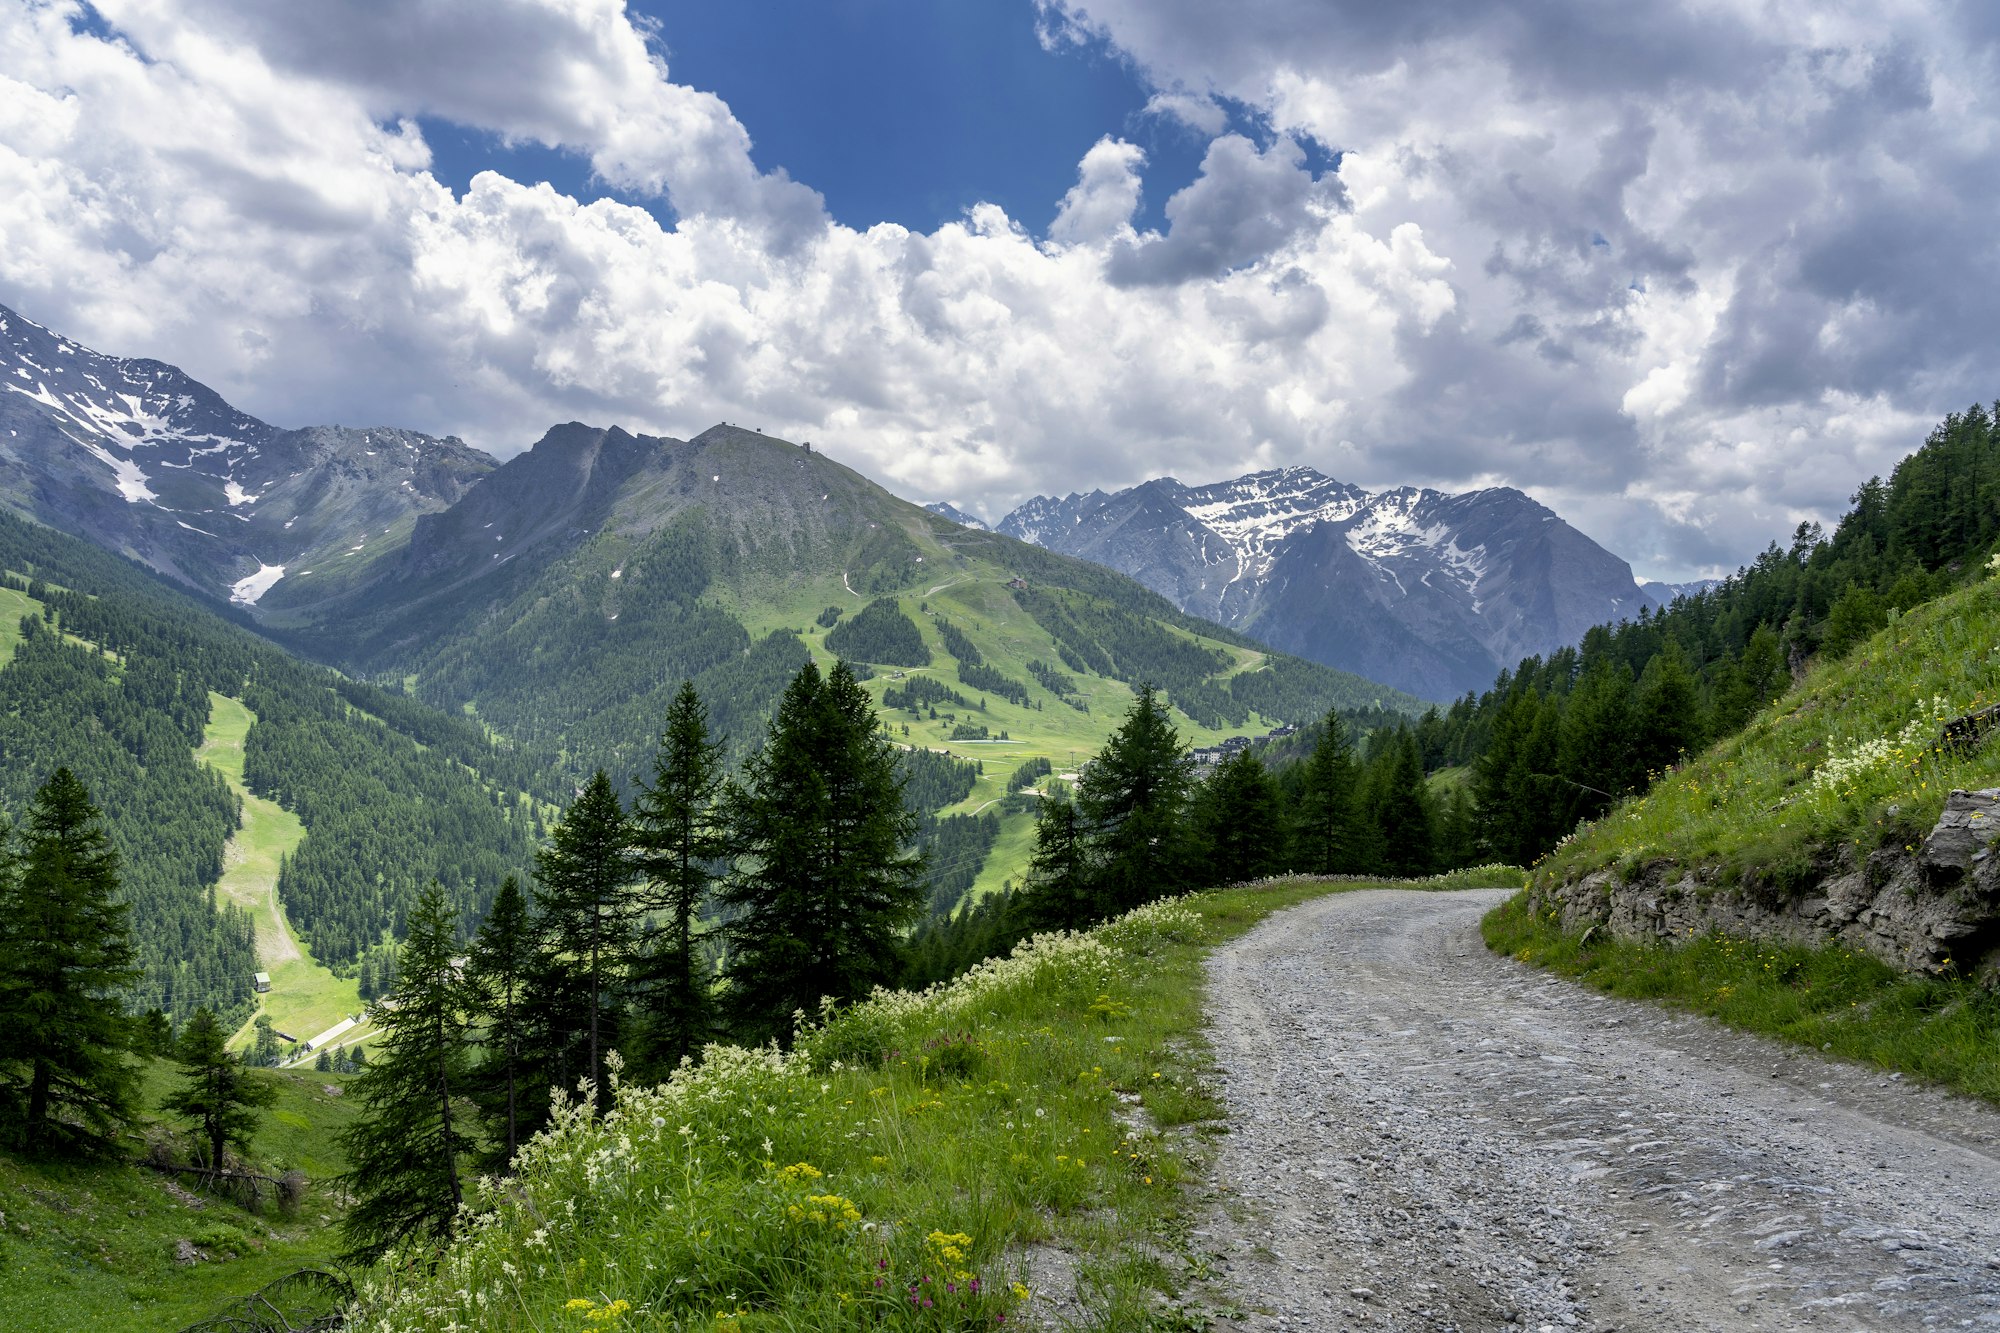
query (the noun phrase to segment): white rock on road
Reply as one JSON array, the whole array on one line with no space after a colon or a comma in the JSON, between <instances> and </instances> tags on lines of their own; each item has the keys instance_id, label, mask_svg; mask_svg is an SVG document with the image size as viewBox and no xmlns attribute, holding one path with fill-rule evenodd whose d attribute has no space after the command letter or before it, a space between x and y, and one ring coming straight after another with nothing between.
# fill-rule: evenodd
<instances>
[{"instance_id":1,"label":"white rock on road","mask_svg":"<svg viewBox=\"0 0 2000 1333\"><path fill-rule=\"evenodd\" d=\"M1703 1330L2000 1327L2000 1113L1975 1103L1662 1009L1612 999L1488 953L1477 933L1478 918L1507 894L1372 890L1329 896L1276 915L1211 958L1209 1014L1231 1122L1215 1163L1218 1204L1195 1243L1216 1254L1245 1328Z\"/></svg>"}]
</instances>

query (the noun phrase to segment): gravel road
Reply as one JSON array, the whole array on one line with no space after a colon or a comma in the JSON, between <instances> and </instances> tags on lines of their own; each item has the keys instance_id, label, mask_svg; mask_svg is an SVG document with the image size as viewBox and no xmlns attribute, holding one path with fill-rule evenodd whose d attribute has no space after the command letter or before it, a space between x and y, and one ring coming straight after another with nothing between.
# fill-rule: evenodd
<instances>
[{"instance_id":1,"label":"gravel road","mask_svg":"<svg viewBox=\"0 0 2000 1333\"><path fill-rule=\"evenodd\" d=\"M1488 953L1476 923L1505 893L1381 891L1333 895L1275 915L1210 960L1210 1018L1232 1126L1216 1160L1218 1203L1196 1234L1251 1328L1703 1330L2000 1327L2000 1115L1982 1105L1660 1009L1608 998Z\"/></svg>"}]
</instances>

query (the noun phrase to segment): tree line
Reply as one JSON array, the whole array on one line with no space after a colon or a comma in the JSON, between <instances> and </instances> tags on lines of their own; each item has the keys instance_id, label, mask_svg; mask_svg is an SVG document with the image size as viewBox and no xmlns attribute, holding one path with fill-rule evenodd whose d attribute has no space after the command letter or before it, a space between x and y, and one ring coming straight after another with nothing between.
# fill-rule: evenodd
<instances>
[{"instance_id":1,"label":"tree line","mask_svg":"<svg viewBox=\"0 0 2000 1333\"><path fill-rule=\"evenodd\" d=\"M1719 584L1617 625L1593 628L1576 647L1525 659L1486 690L1422 717L1414 731L1428 770L1465 765L1472 771L1477 841L1487 857L1527 865L1582 820L1596 817L1690 753L1736 732L1802 674L1809 659L1843 657L1898 615L1973 578L2000 537L2000 413L1977 405L1946 417L1885 481L1873 477L1854 492L1850 508L1829 538L1816 524L1801 523L1784 548L1773 542L1756 560Z\"/></svg>"}]
</instances>

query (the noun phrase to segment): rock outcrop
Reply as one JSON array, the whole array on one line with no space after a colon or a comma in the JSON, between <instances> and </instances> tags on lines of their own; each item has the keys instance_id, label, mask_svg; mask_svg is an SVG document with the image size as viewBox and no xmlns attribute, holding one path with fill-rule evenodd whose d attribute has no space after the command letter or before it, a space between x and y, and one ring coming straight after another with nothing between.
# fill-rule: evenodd
<instances>
[{"instance_id":1,"label":"rock outcrop","mask_svg":"<svg viewBox=\"0 0 2000 1333\"><path fill-rule=\"evenodd\" d=\"M1885 849L1861 858L1850 851L1830 857L1819 879L1803 892L1786 893L1753 878L1723 885L1714 870L1660 861L1627 879L1616 868L1597 871L1570 881L1532 885L1530 893L1542 911L1557 911L1566 930L1581 931L1594 927L1628 938L1680 941L1712 932L1741 937L1782 938L1809 944L1845 943L1916 974L1977 973L1990 984L2000 984L2000 818L2000 787L1975 791L1952 791L1933 831L1914 849Z\"/></svg>"}]
</instances>

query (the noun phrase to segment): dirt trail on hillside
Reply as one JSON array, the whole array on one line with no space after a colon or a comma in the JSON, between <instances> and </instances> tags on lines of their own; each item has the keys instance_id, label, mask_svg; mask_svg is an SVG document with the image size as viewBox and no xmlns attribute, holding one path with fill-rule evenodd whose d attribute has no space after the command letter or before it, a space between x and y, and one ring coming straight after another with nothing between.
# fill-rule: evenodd
<instances>
[{"instance_id":1,"label":"dirt trail on hillside","mask_svg":"<svg viewBox=\"0 0 2000 1333\"><path fill-rule=\"evenodd\" d=\"M2000 1115L1984 1106L1661 1009L1608 998L1488 953L1476 923L1505 893L1366 891L1328 897L1276 915L1211 958L1210 1017L1231 1120L1216 1166L1220 1202L1195 1235L1196 1248L1216 1255L1247 1328L1712 1330L2000 1327Z\"/></svg>"}]
</instances>

